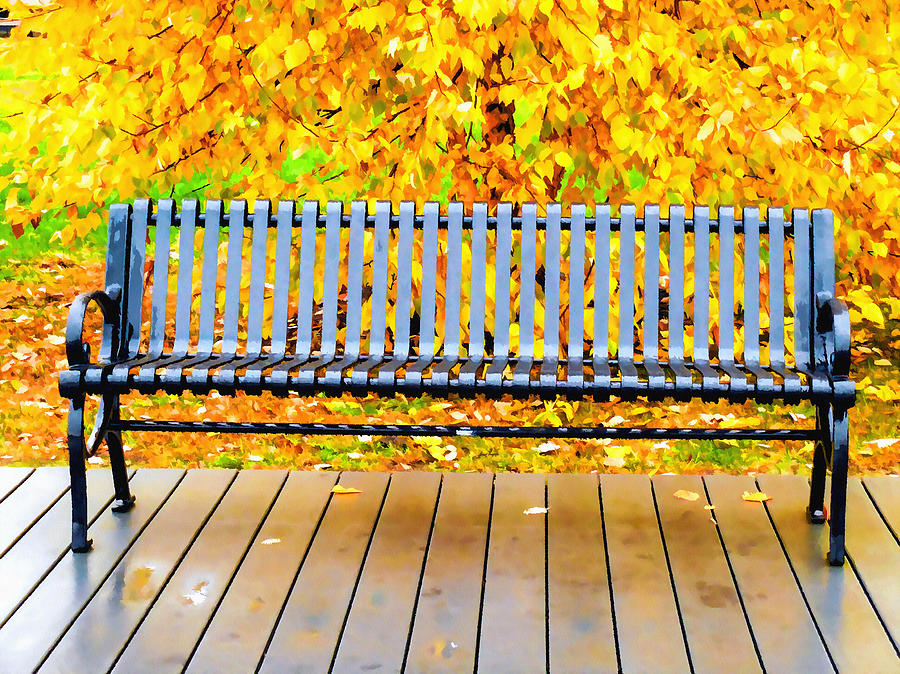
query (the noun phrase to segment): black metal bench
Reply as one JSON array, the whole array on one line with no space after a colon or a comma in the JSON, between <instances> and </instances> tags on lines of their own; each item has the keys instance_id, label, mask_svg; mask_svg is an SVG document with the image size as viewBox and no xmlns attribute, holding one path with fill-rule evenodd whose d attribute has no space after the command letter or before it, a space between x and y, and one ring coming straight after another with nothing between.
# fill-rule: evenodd
<instances>
[{"instance_id":1,"label":"black metal bench","mask_svg":"<svg viewBox=\"0 0 900 674\"><path fill-rule=\"evenodd\" d=\"M555 203L539 218L535 204L525 204L518 215L504 202L492 216L481 202L467 215L462 204L426 203L421 214L410 201L401 203L398 214L384 201L370 214L365 202L354 202L346 214L342 203L330 202L322 215L316 202L305 202L299 214L293 202L283 200L274 214L268 201L257 201L251 215L244 201L208 202L204 214L195 200L184 201L179 213L171 200L112 206L110 214L105 290L81 295L72 303L67 332L68 368L60 373L60 392L70 400L69 443L73 506L73 550L88 551L84 460L106 440L113 470L118 512L131 508L120 431L199 431L568 438L801 439L816 441L808 520L823 523L826 467L832 468L829 562L842 565L848 445L848 410L855 402L855 386L849 379L850 326L846 308L834 295L834 224L829 210L793 210L789 224L780 209L770 209L762 221L757 208L745 208L738 222L731 207L721 207L713 220L707 207L695 207L689 220L683 206L672 206L667 220L650 204L639 219L633 206L623 205L617 219L604 204L589 218L583 204L573 204L568 215ZM816 428L769 429L372 425L122 420L118 396L130 392L205 393L215 389L222 393L353 393L566 397L598 399L650 399L812 402L817 410ZM86 309L92 300L102 309L105 327L99 359L93 361L82 337ZM94 431L86 443L83 434L85 395L101 396ZM149 233L154 233L152 282L144 283ZM168 298L171 259L177 259L174 310ZM718 301L717 338L711 339L711 297ZM151 300L149 330L142 330L144 296ZM700 292L685 292L688 266ZM785 336L785 324L793 318L793 348ZM241 284L249 264L249 291ZM792 315L784 310L793 295Z\"/></svg>"}]
</instances>

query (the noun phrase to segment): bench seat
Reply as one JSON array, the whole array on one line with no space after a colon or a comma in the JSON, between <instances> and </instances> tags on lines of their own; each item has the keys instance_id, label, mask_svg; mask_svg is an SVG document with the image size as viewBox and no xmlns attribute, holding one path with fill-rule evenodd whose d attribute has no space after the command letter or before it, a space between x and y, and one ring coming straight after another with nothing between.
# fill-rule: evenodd
<instances>
[{"instance_id":1,"label":"bench seat","mask_svg":"<svg viewBox=\"0 0 900 674\"><path fill-rule=\"evenodd\" d=\"M485 357L476 361L465 357L453 359L449 368L441 355L423 362L414 356L395 362L390 353L371 362L367 355L345 359L339 354L333 359L314 352L311 361L316 367L289 363L293 359L263 355L259 357L164 353L150 360L145 353L111 365L89 364L60 375L69 383L88 394L139 392L179 394L189 392L202 394L214 389L223 394L252 389L276 393L365 392L442 395L471 387L488 397L540 395L589 396L597 400L634 397L689 399L696 397L743 402L749 400L798 402L815 400L812 374L789 367L747 366L743 363L699 364L687 360L679 363L631 361L635 372L624 372L616 359L609 359L607 376L587 358L579 367L564 360L552 363L541 358L532 359L529 371L522 359ZM656 376L659 367L665 379L661 386L649 374ZM273 370L291 364L290 372L280 375ZM826 373L819 373L819 378L830 393ZM501 363L505 367L498 378Z\"/></svg>"}]
</instances>

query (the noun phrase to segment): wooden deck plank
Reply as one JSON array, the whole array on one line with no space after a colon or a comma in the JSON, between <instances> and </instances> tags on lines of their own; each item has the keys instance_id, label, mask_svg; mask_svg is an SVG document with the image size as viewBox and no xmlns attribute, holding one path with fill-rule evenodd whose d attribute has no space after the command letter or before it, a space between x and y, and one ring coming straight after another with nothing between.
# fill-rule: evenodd
<instances>
[{"instance_id":1,"label":"wooden deck plank","mask_svg":"<svg viewBox=\"0 0 900 674\"><path fill-rule=\"evenodd\" d=\"M859 578L865 588L869 598L876 608L892 639L895 648L900 647L900 546L885 524L859 479L851 478L848 482L846 531L846 542L848 553ZM895 485L900 491L900 479Z\"/></svg>"},{"instance_id":2,"label":"wooden deck plank","mask_svg":"<svg viewBox=\"0 0 900 674\"><path fill-rule=\"evenodd\" d=\"M430 472L396 473L392 476L385 501L347 618L332 671L337 672L379 671L386 672L401 671L433 520L441 481L441 474Z\"/></svg>"},{"instance_id":3,"label":"wooden deck plank","mask_svg":"<svg viewBox=\"0 0 900 674\"><path fill-rule=\"evenodd\" d=\"M602 507L605 527L621 666L624 671L686 671L690 668L651 492L650 479L644 475L600 475Z\"/></svg>"},{"instance_id":4,"label":"wooden deck plank","mask_svg":"<svg viewBox=\"0 0 900 674\"><path fill-rule=\"evenodd\" d=\"M38 471L28 479L28 488L15 490L0 503L0 556L4 555L19 537L23 535L69 488L69 473L66 467L49 467Z\"/></svg>"},{"instance_id":5,"label":"wooden deck plank","mask_svg":"<svg viewBox=\"0 0 900 674\"><path fill-rule=\"evenodd\" d=\"M88 530L97 540L93 550L85 555L68 552L0 629L0 670L15 672L32 671L86 604L176 485L184 474L184 470L166 469L139 470L130 483L137 498L136 505L130 512L118 514L107 508ZM62 534L68 538L70 527L66 526Z\"/></svg>"},{"instance_id":6,"label":"wooden deck plank","mask_svg":"<svg viewBox=\"0 0 900 674\"><path fill-rule=\"evenodd\" d=\"M348 473L340 475L341 486L359 488L363 493L332 496L308 554L287 599L260 671L325 672L330 667L348 608L384 498L389 476L383 473Z\"/></svg>"},{"instance_id":7,"label":"wooden deck plank","mask_svg":"<svg viewBox=\"0 0 900 674\"><path fill-rule=\"evenodd\" d=\"M187 668L188 673L205 672L215 674L226 671L253 671L259 663L284 601L291 586L321 518L338 474L333 472L308 472L292 471L277 499L205 633Z\"/></svg>"},{"instance_id":8,"label":"wooden deck plank","mask_svg":"<svg viewBox=\"0 0 900 674\"><path fill-rule=\"evenodd\" d=\"M138 625L209 516L236 476L233 470L191 470L185 477L173 494L121 560L51 653L41 672L106 671L112 666L122 647Z\"/></svg>"},{"instance_id":9,"label":"wooden deck plank","mask_svg":"<svg viewBox=\"0 0 900 674\"><path fill-rule=\"evenodd\" d=\"M558 672L614 672L618 666L610 597L610 590L597 476L585 474L554 474L547 476L548 517L547 564L548 621L550 670Z\"/></svg>"},{"instance_id":10,"label":"wooden deck plank","mask_svg":"<svg viewBox=\"0 0 900 674\"><path fill-rule=\"evenodd\" d=\"M119 658L113 671L126 674L151 673L172 670L181 671L192 653L255 533L259 528L287 476L286 471L240 471L234 482L153 605L152 610L141 624Z\"/></svg>"},{"instance_id":11,"label":"wooden deck plank","mask_svg":"<svg viewBox=\"0 0 900 674\"><path fill-rule=\"evenodd\" d=\"M839 671L879 672L898 666L897 653L866 596L851 566L833 567L827 564L828 526L811 526L805 520L805 509L808 500L806 492L808 481L805 476L776 476L760 475L757 479L760 488L773 498L766 505L833 660Z\"/></svg>"},{"instance_id":12,"label":"wooden deck plank","mask_svg":"<svg viewBox=\"0 0 900 674\"><path fill-rule=\"evenodd\" d=\"M682 620L689 645L691 662L695 672L737 672L760 671L759 662L741 603L710 511L704 508L708 503L701 478L697 476L674 476L656 476L652 480ZM674 493L680 489L698 493L699 499L692 502L675 498Z\"/></svg>"},{"instance_id":13,"label":"wooden deck plank","mask_svg":"<svg viewBox=\"0 0 900 674\"><path fill-rule=\"evenodd\" d=\"M900 477L879 476L877 477L867 477L862 480L866 489L871 496L881 514L896 538L900 541Z\"/></svg>"},{"instance_id":14,"label":"wooden deck plank","mask_svg":"<svg viewBox=\"0 0 900 674\"><path fill-rule=\"evenodd\" d=\"M441 491L414 620L407 657L407 670L413 672L445 672L474 671L478 634L478 624L493 484L493 475L484 473L448 473L443 476Z\"/></svg>"},{"instance_id":15,"label":"wooden deck plank","mask_svg":"<svg viewBox=\"0 0 900 674\"><path fill-rule=\"evenodd\" d=\"M30 467L4 467L0 472L0 503L32 474L35 470Z\"/></svg>"},{"instance_id":16,"label":"wooden deck plank","mask_svg":"<svg viewBox=\"0 0 900 674\"><path fill-rule=\"evenodd\" d=\"M546 515L527 515L522 512L530 507L546 507L545 475L539 474L507 474L495 475L493 500L477 662L478 670L484 672L543 671L546 667L546 626L545 539Z\"/></svg>"},{"instance_id":17,"label":"wooden deck plank","mask_svg":"<svg viewBox=\"0 0 900 674\"><path fill-rule=\"evenodd\" d=\"M742 501L743 491L757 491L757 486L751 477L715 475L704 479L726 549L764 667L767 671L832 671L832 665L764 508L759 503Z\"/></svg>"},{"instance_id":18,"label":"wooden deck plank","mask_svg":"<svg viewBox=\"0 0 900 674\"><path fill-rule=\"evenodd\" d=\"M70 545L71 519L71 501L68 493L56 502L47 512L0 560L0 576L3 580L3 590L0 594L0 625L4 622L15 608L67 551ZM114 496L111 470L93 469L87 472L89 522L93 522L109 504Z\"/></svg>"}]
</instances>

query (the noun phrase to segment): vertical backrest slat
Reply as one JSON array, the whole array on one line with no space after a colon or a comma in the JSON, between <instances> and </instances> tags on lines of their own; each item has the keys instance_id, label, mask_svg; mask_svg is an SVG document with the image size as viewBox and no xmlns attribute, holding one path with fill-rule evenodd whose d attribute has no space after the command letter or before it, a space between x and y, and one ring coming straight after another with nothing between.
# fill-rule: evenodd
<instances>
[{"instance_id":1,"label":"vertical backrest slat","mask_svg":"<svg viewBox=\"0 0 900 674\"><path fill-rule=\"evenodd\" d=\"M338 201L328 201L326 208L326 220L323 298L322 331L321 353L332 358L336 352L337 322L337 310L339 286L338 274L341 266L340 251L340 242L341 224L343 213L343 203Z\"/></svg>"},{"instance_id":2,"label":"vertical backrest slat","mask_svg":"<svg viewBox=\"0 0 900 674\"><path fill-rule=\"evenodd\" d=\"M458 356L460 351L460 304L461 274L453 271L461 269L462 231L464 208L462 202L451 202L448 206L448 225L447 262L446 266L447 274L445 305L444 345L443 350L445 357L453 358Z\"/></svg>"},{"instance_id":3,"label":"vertical backrest slat","mask_svg":"<svg viewBox=\"0 0 900 674\"><path fill-rule=\"evenodd\" d=\"M204 220L203 257L198 347L198 353L212 353L214 341L215 313L215 300L217 287L217 272L219 232L222 221L222 201L212 200L207 202Z\"/></svg>"},{"instance_id":4,"label":"vertical backrest slat","mask_svg":"<svg viewBox=\"0 0 900 674\"><path fill-rule=\"evenodd\" d=\"M595 217L594 286L594 324L592 348L592 352L594 367L600 366L608 360L610 292L610 267L611 253L610 216L611 210L609 204L602 204L597 206Z\"/></svg>"},{"instance_id":5,"label":"vertical backrest slat","mask_svg":"<svg viewBox=\"0 0 900 674\"><path fill-rule=\"evenodd\" d=\"M189 347L190 325L191 296L193 281L193 271L194 235L197 221L198 209L198 201L190 198L182 203L181 221L179 243L179 260L176 302L175 333L173 352L180 354L186 353Z\"/></svg>"},{"instance_id":6,"label":"vertical backrest slat","mask_svg":"<svg viewBox=\"0 0 900 674\"><path fill-rule=\"evenodd\" d=\"M149 346L149 354L158 355L162 353L164 346L167 307L168 281L170 262L171 230L174 223L174 201L170 199L160 200L157 216L156 239L154 255L154 273Z\"/></svg>"},{"instance_id":7,"label":"vertical backrest slat","mask_svg":"<svg viewBox=\"0 0 900 674\"><path fill-rule=\"evenodd\" d=\"M709 265L710 260L709 223L709 209L705 206L696 206L693 213L694 233L694 257L695 279L694 304L694 360L699 363L707 363L709 359L709 298L710 288Z\"/></svg>"},{"instance_id":8,"label":"vertical backrest slat","mask_svg":"<svg viewBox=\"0 0 900 674\"><path fill-rule=\"evenodd\" d=\"M283 200L279 202L277 215L275 274L274 283L274 304L272 322L271 353L276 356L284 356L287 346L287 326L290 285L290 271L291 243L295 205L293 201Z\"/></svg>"},{"instance_id":9,"label":"vertical backrest slat","mask_svg":"<svg viewBox=\"0 0 900 674\"><path fill-rule=\"evenodd\" d=\"M231 201L228 217L229 227L229 237L227 249L226 280L222 350L224 354L236 353L238 338L238 325L240 313L240 296L242 272L243 241L247 217L246 201L241 200Z\"/></svg>"},{"instance_id":10,"label":"vertical backrest slat","mask_svg":"<svg viewBox=\"0 0 900 674\"><path fill-rule=\"evenodd\" d=\"M785 361L784 334L784 314L785 308L784 285L785 268L784 261L784 217L782 208L769 208L767 212L769 251L769 311L770 317L769 340L769 361L772 366L783 366Z\"/></svg>"},{"instance_id":11,"label":"vertical backrest slat","mask_svg":"<svg viewBox=\"0 0 900 674\"><path fill-rule=\"evenodd\" d=\"M411 293L411 283L415 202L405 201L400 203L397 270L397 290L395 310L395 323L393 353L395 358L406 358L410 350L410 328L412 304Z\"/></svg>"},{"instance_id":12,"label":"vertical backrest slat","mask_svg":"<svg viewBox=\"0 0 900 674\"><path fill-rule=\"evenodd\" d=\"M720 362L734 360L734 298L735 270L734 211L732 206L721 206L718 210L719 244L719 307L718 356Z\"/></svg>"},{"instance_id":13,"label":"vertical backrest slat","mask_svg":"<svg viewBox=\"0 0 900 674\"><path fill-rule=\"evenodd\" d=\"M683 337L684 333L684 298L685 264L685 210L683 205L672 205L669 212L669 297L668 318L669 340L668 352L670 361L683 361L684 357Z\"/></svg>"},{"instance_id":14,"label":"vertical backrest slat","mask_svg":"<svg viewBox=\"0 0 900 674\"><path fill-rule=\"evenodd\" d=\"M315 264L316 231L318 225L319 205L318 201L304 201L301 221L300 282L298 302L298 326L295 352L298 358L308 357L311 352L314 278Z\"/></svg>"},{"instance_id":15,"label":"vertical backrest slat","mask_svg":"<svg viewBox=\"0 0 900 674\"><path fill-rule=\"evenodd\" d=\"M545 362L558 360L559 344L559 307L561 252L561 207L559 203L549 203L546 209L545 251L544 258L544 350L543 357Z\"/></svg>"},{"instance_id":16,"label":"vertical backrest slat","mask_svg":"<svg viewBox=\"0 0 900 674\"><path fill-rule=\"evenodd\" d=\"M493 330L494 344L494 355L502 357L509 356L510 296L511 264L512 232L512 204L508 202L498 203L496 221L495 301Z\"/></svg>"},{"instance_id":17,"label":"vertical backrest slat","mask_svg":"<svg viewBox=\"0 0 900 674\"><path fill-rule=\"evenodd\" d=\"M519 336L519 356L528 360L534 356L534 314L535 292L536 256L536 236L537 208L535 203L527 203L522 205L522 230L520 272Z\"/></svg>"},{"instance_id":18,"label":"vertical backrest slat","mask_svg":"<svg viewBox=\"0 0 900 674\"><path fill-rule=\"evenodd\" d=\"M129 251L131 244L131 206L127 204L115 204L110 211L107 244L105 288L115 285L120 287L122 291L120 302L121 313L118 328L115 335L112 326L104 325L101 347L101 358L107 359L120 357L125 340L123 331L127 314L128 298L126 286L128 277Z\"/></svg>"},{"instance_id":19,"label":"vertical backrest slat","mask_svg":"<svg viewBox=\"0 0 900 674\"><path fill-rule=\"evenodd\" d=\"M360 352L361 329L362 283L364 260L364 241L365 223L367 215L367 202L357 200L352 203L350 221L347 299L346 330L344 352L347 357L357 357Z\"/></svg>"},{"instance_id":20,"label":"vertical backrest slat","mask_svg":"<svg viewBox=\"0 0 900 674\"><path fill-rule=\"evenodd\" d=\"M250 289L248 313L248 326L247 349L248 354L260 354L262 349L262 335L264 311L265 285L265 276L267 257L267 240L270 209L270 203L266 200L256 200L253 215Z\"/></svg>"},{"instance_id":21,"label":"vertical backrest slat","mask_svg":"<svg viewBox=\"0 0 900 674\"><path fill-rule=\"evenodd\" d=\"M620 304L618 340L618 360L632 360L634 355L633 330L635 311L634 298L635 284L635 237L636 211L634 205L626 204L621 207L620 230L620 280L619 285L620 295L619 299Z\"/></svg>"},{"instance_id":22,"label":"vertical backrest slat","mask_svg":"<svg viewBox=\"0 0 900 674\"><path fill-rule=\"evenodd\" d=\"M132 357L139 353L140 347L144 286L144 273L147 233L149 225L151 205L149 199L140 199L135 201L132 217L130 256L127 281L127 286L124 290L126 297L125 333L123 337L127 345L127 356Z\"/></svg>"},{"instance_id":23,"label":"vertical backrest slat","mask_svg":"<svg viewBox=\"0 0 900 674\"><path fill-rule=\"evenodd\" d=\"M744 207L742 216L744 235L744 360L748 366L758 366L760 362L759 350L760 346L759 323L760 313L759 290L760 269L759 210L755 207Z\"/></svg>"},{"instance_id":24,"label":"vertical backrest slat","mask_svg":"<svg viewBox=\"0 0 900 674\"><path fill-rule=\"evenodd\" d=\"M434 356L435 348L436 274L439 218L439 204L435 202L426 202L424 208L422 278L421 285L420 308L419 356Z\"/></svg>"},{"instance_id":25,"label":"vertical backrest slat","mask_svg":"<svg viewBox=\"0 0 900 674\"><path fill-rule=\"evenodd\" d=\"M659 206L654 204L647 204L644 211L645 245L644 261L645 265L644 292L644 351L643 356L645 361L659 361L659 251L660 239Z\"/></svg>"},{"instance_id":26,"label":"vertical backrest slat","mask_svg":"<svg viewBox=\"0 0 900 674\"><path fill-rule=\"evenodd\" d=\"M472 246L470 280L471 284L470 289L469 336L468 353L469 357L480 360L484 354L485 301L486 287L486 240L488 209L487 203L476 201L473 205L472 228Z\"/></svg>"},{"instance_id":27,"label":"vertical backrest slat","mask_svg":"<svg viewBox=\"0 0 900 674\"><path fill-rule=\"evenodd\" d=\"M369 340L369 355L384 355L387 300L387 282L389 239L389 231L391 212L391 202L379 201L376 205L372 292L372 299L371 328Z\"/></svg>"},{"instance_id":28,"label":"vertical backrest slat","mask_svg":"<svg viewBox=\"0 0 900 674\"><path fill-rule=\"evenodd\" d=\"M834 221L832 212L828 209L815 209L812 213L812 254L813 286L811 296L811 342L814 346L815 352L814 362L817 368L826 368L826 355L822 349L819 340L814 340L815 330L815 306L816 298L820 292L834 298L835 292Z\"/></svg>"},{"instance_id":29,"label":"vertical backrest slat","mask_svg":"<svg viewBox=\"0 0 900 674\"><path fill-rule=\"evenodd\" d=\"M586 208L584 203L572 204L570 211L570 232L568 286L569 301L568 310L568 325L567 356L569 360L578 360L579 366L584 355L583 347L584 339L584 298L585 276L584 271L585 249L585 220Z\"/></svg>"},{"instance_id":30,"label":"vertical backrest slat","mask_svg":"<svg viewBox=\"0 0 900 674\"><path fill-rule=\"evenodd\" d=\"M811 332L812 318L810 301L811 293L811 262L810 258L811 236L809 213L804 209L794 209L792 214L794 237L794 290L795 300L794 323L794 351L797 368L803 371L809 370L811 366Z\"/></svg>"}]
</instances>

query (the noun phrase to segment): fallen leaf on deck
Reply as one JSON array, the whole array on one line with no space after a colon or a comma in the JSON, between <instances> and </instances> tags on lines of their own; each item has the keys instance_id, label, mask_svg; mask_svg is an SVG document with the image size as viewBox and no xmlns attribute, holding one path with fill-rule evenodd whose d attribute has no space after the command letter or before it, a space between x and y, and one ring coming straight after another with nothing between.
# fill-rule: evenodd
<instances>
[{"instance_id":1,"label":"fallen leaf on deck","mask_svg":"<svg viewBox=\"0 0 900 674\"><path fill-rule=\"evenodd\" d=\"M523 513L527 515L546 514L550 508L543 507L531 507L524 510Z\"/></svg>"},{"instance_id":2,"label":"fallen leaf on deck","mask_svg":"<svg viewBox=\"0 0 900 674\"><path fill-rule=\"evenodd\" d=\"M751 492L745 491L742 496L742 500L753 502L758 502L762 503L772 499L766 493L759 491L755 492Z\"/></svg>"},{"instance_id":3,"label":"fallen leaf on deck","mask_svg":"<svg viewBox=\"0 0 900 674\"><path fill-rule=\"evenodd\" d=\"M183 595L183 603L190 605L199 605L205 602L208 596L207 586L209 585L208 581L203 581L194 587L189 594Z\"/></svg>"},{"instance_id":4,"label":"fallen leaf on deck","mask_svg":"<svg viewBox=\"0 0 900 674\"><path fill-rule=\"evenodd\" d=\"M711 511L715 509L716 506L712 505L708 505L704 506L704 509L709 510Z\"/></svg>"},{"instance_id":5,"label":"fallen leaf on deck","mask_svg":"<svg viewBox=\"0 0 900 674\"><path fill-rule=\"evenodd\" d=\"M693 502L699 499L699 494L695 492L688 490L681 489L674 492L674 497L682 500L689 501Z\"/></svg>"},{"instance_id":6,"label":"fallen leaf on deck","mask_svg":"<svg viewBox=\"0 0 900 674\"><path fill-rule=\"evenodd\" d=\"M362 491L355 488L349 487L345 487L341 485L336 485L331 489L331 493L336 494L351 494L362 493Z\"/></svg>"},{"instance_id":7,"label":"fallen leaf on deck","mask_svg":"<svg viewBox=\"0 0 900 674\"><path fill-rule=\"evenodd\" d=\"M281 542L281 538L268 538L261 541L262 546L263 545L271 545L276 544Z\"/></svg>"}]
</instances>

